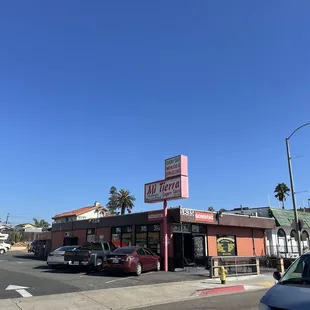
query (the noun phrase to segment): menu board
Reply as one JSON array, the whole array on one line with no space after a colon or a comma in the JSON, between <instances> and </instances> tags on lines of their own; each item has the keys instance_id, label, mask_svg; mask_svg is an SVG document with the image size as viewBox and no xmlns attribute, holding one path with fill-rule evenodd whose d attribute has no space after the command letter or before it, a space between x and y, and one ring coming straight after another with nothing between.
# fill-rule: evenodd
<instances>
[{"instance_id":1,"label":"menu board","mask_svg":"<svg viewBox=\"0 0 310 310\"><path fill-rule=\"evenodd\" d=\"M194 238L193 236L194 246L194 256L197 257L201 257L205 256L204 249L204 237L202 236L195 236Z\"/></svg>"}]
</instances>

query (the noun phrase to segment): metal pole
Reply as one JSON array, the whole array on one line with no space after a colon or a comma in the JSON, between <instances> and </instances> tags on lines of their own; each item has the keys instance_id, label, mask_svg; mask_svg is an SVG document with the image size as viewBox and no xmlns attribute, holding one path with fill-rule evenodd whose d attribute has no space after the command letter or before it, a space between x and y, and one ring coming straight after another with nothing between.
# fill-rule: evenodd
<instances>
[{"instance_id":1,"label":"metal pole","mask_svg":"<svg viewBox=\"0 0 310 310\"><path fill-rule=\"evenodd\" d=\"M290 152L289 143L289 138L286 138L286 147L288 164L290 180L291 190L292 196L292 200L294 211L294 217L297 234L298 242L298 247L299 255L302 255L302 250L301 243L300 232L298 222L298 214L296 204L294 186L292 169Z\"/></svg>"},{"instance_id":2,"label":"metal pole","mask_svg":"<svg viewBox=\"0 0 310 310\"><path fill-rule=\"evenodd\" d=\"M168 271L168 243L167 226L167 202L168 201L164 200L163 207L163 226L164 244L164 271Z\"/></svg>"}]
</instances>

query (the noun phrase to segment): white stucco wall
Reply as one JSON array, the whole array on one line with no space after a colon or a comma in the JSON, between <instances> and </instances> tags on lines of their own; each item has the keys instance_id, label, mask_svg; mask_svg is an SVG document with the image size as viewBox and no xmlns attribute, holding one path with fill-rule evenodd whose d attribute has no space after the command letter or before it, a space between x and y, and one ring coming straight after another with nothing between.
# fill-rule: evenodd
<instances>
[{"instance_id":1,"label":"white stucco wall","mask_svg":"<svg viewBox=\"0 0 310 310\"><path fill-rule=\"evenodd\" d=\"M296 258L299 256L298 251L298 245L297 240L291 237L291 233L292 229L291 227L277 227L276 229L270 230L266 230L266 251L267 255L291 258ZM302 240L302 249L305 253L305 251L309 250L309 240ZM286 237L284 238L278 238L278 230L282 228L285 233ZM310 236L310 229L303 229L301 233L305 230Z\"/></svg>"},{"instance_id":2,"label":"white stucco wall","mask_svg":"<svg viewBox=\"0 0 310 310\"><path fill-rule=\"evenodd\" d=\"M95 210L92 210L81 215L77 217L77 220L81 220L97 218L104 217L105 215L104 213L98 212L94 209Z\"/></svg>"},{"instance_id":3,"label":"white stucco wall","mask_svg":"<svg viewBox=\"0 0 310 310\"><path fill-rule=\"evenodd\" d=\"M55 223L64 223L79 220L91 219L96 218L104 217L106 213L96 212L96 209L94 209L84 213L76 217L77 216L63 217L55 220Z\"/></svg>"}]
</instances>

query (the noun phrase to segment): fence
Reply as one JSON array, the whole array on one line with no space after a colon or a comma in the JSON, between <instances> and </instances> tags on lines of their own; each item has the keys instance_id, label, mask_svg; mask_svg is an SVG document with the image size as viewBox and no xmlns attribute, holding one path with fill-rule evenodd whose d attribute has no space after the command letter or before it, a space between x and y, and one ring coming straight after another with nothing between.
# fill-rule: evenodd
<instances>
[{"instance_id":1,"label":"fence","mask_svg":"<svg viewBox=\"0 0 310 310\"><path fill-rule=\"evenodd\" d=\"M8 236L9 234L8 240L12 242L20 242L18 241L25 242L31 242L35 240L44 240L51 239L51 233L50 231L42 232L27 232L21 231L19 232L7 232ZM20 240L14 240L16 235L17 234L18 234L18 239Z\"/></svg>"},{"instance_id":2,"label":"fence","mask_svg":"<svg viewBox=\"0 0 310 310\"><path fill-rule=\"evenodd\" d=\"M265 257L257 257L259 263L259 267L260 273L266 274L267 273L273 273L273 272L278 270L279 268L279 258L272 257L268 257L264 256Z\"/></svg>"},{"instance_id":3,"label":"fence","mask_svg":"<svg viewBox=\"0 0 310 310\"><path fill-rule=\"evenodd\" d=\"M259 266L257 262L257 258L254 256L232 256L228 257L218 256L214 256L216 257L211 257L210 262L210 269L211 267L210 274L212 278L219 277L219 269L222 265L227 271L227 276L233 276L250 275L259 274Z\"/></svg>"}]
</instances>

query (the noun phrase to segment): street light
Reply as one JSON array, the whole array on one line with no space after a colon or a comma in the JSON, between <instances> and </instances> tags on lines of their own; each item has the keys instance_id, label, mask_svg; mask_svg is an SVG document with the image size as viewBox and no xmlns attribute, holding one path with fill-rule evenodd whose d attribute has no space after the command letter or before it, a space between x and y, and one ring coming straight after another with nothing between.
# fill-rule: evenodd
<instances>
[{"instance_id":1,"label":"street light","mask_svg":"<svg viewBox=\"0 0 310 310\"><path fill-rule=\"evenodd\" d=\"M296 204L293 176L292 169L290 151L289 144L289 140L297 131L306 126L310 125L310 123L306 123L294 130L290 136L285 139L286 143L286 147L288 164L290 180L291 189L292 193L292 200L294 211L294 216L295 224L297 232L298 242L298 247L299 255L302 255L301 238L301 236L299 226L298 214Z\"/></svg>"}]
</instances>

